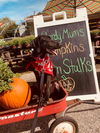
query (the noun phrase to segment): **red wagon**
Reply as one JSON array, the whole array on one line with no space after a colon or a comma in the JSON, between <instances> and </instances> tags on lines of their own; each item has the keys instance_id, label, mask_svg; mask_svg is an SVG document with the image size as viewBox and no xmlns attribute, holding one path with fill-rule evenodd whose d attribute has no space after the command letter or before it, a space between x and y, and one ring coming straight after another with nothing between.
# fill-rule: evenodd
<instances>
[{"instance_id":1,"label":"red wagon","mask_svg":"<svg viewBox=\"0 0 100 133\"><path fill-rule=\"evenodd\" d=\"M67 117L65 116L65 112L67 108L67 103L66 101L67 93L61 86L59 93L53 101L49 103L45 106L41 106L38 110L38 117L41 117L51 115L60 116L56 118L55 121L52 122L49 132L50 130L50 133L78 133L78 126L76 122L76 121L69 117ZM28 106L21 108L17 109L13 109L7 110L6 111L2 110L0 112L0 125L3 125L12 123L21 121L30 119L34 119L34 118L36 111L37 105L35 104L30 103Z\"/></svg>"}]
</instances>

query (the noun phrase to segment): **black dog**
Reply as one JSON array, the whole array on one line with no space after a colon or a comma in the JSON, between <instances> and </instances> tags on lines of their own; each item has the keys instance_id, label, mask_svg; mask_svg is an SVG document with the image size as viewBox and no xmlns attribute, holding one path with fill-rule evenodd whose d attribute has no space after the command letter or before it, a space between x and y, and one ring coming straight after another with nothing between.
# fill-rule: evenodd
<instances>
[{"instance_id":1,"label":"black dog","mask_svg":"<svg viewBox=\"0 0 100 133\"><path fill-rule=\"evenodd\" d=\"M36 70L34 71L36 76L36 78L39 86L41 77L41 72L44 72L44 83L43 83L44 85L43 90L42 90L44 94L45 99L47 102L50 96L51 81L53 76L54 76L53 69L52 61L50 59L49 54L54 54L54 50L59 48L62 46L57 42L52 40L49 36L43 35L37 37L32 41L31 46L33 49L32 55L33 57L33 61L29 62L26 67L26 69L31 68L29 67L33 68L32 67Z\"/></svg>"}]
</instances>

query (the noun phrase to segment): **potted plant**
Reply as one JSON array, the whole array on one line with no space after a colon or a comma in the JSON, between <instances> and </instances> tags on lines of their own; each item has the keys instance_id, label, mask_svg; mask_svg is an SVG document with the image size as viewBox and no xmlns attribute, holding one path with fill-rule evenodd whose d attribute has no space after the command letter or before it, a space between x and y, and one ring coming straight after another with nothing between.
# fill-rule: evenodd
<instances>
[{"instance_id":1,"label":"potted plant","mask_svg":"<svg viewBox=\"0 0 100 133\"><path fill-rule=\"evenodd\" d=\"M0 58L0 106L6 109L17 108L25 106L29 103L31 96L31 90L27 82L22 79L19 78L15 76L15 75L4 61Z\"/></svg>"}]
</instances>

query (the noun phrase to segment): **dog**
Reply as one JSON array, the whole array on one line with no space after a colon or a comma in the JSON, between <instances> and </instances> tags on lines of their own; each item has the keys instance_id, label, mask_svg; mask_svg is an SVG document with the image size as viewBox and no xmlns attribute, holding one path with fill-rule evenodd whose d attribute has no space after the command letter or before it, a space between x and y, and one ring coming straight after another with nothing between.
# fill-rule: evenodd
<instances>
[{"instance_id":1,"label":"dog","mask_svg":"<svg viewBox=\"0 0 100 133\"><path fill-rule=\"evenodd\" d=\"M55 76L55 73L53 68L53 64L51 60L49 55L51 55L55 54L54 50L60 48L61 48L61 44L57 42L52 40L49 36L45 35L40 35L34 39L31 44L32 50L33 48L32 57L33 57L32 61L29 62L26 66L26 70L29 70L29 68L34 69L35 75L36 75L36 79L38 84L38 88L40 88L39 84L40 86L41 73L44 72L44 83L43 83L44 85L42 89L42 92L44 96L43 96L46 102L49 98L51 93L51 84L52 80ZM41 94L41 89L40 92Z\"/></svg>"}]
</instances>

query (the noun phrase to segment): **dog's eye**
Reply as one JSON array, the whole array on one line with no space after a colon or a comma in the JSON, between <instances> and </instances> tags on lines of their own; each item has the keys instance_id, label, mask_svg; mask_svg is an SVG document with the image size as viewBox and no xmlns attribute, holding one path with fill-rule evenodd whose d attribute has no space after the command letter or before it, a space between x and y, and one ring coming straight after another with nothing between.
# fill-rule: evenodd
<instances>
[{"instance_id":1,"label":"dog's eye","mask_svg":"<svg viewBox=\"0 0 100 133\"><path fill-rule=\"evenodd\" d=\"M51 40L51 37L49 35L48 38L49 39Z\"/></svg>"}]
</instances>

